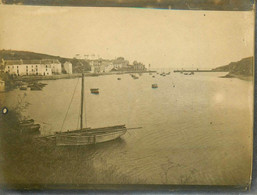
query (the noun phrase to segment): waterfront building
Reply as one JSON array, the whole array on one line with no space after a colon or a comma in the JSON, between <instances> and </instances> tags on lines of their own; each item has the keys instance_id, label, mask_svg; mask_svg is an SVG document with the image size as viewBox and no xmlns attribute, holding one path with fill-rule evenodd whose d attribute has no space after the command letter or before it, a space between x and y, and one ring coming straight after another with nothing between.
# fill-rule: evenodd
<instances>
[{"instance_id":1,"label":"waterfront building","mask_svg":"<svg viewBox=\"0 0 257 195\"><path fill-rule=\"evenodd\" d=\"M127 68L129 64L129 61L124 59L123 57L120 57L116 58L114 61L113 59L113 64L114 68L118 70L121 69Z\"/></svg>"},{"instance_id":2,"label":"waterfront building","mask_svg":"<svg viewBox=\"0 0 257 195\"><path fill-rule=\"evenodd\" d=\"M110 72L113 68L113 64L112 60L98 59L96 60L90 60L89 63L91 67L91 72L93 73L97 73Z\"/></svg>"},{"instance_id":3,"label":"waterfront building","mask_svg":"<svg viewBox=\"0 0 257 195\"><path fill-rule=\"evenodd\" d=\"M137 71L141 71L146 70L145 65L139 62L135 61L133 63L133 69Z\"/></svg>"},{"instance_id":4,"label":"waterfront building","mask_svg":"<svg viewBox=\"0 0 257 195\"><path fill-rule=\"evenodd\" d=\"M68 74L72 74L72 63L71 63L67 61L63 64L63 67L66 73Z\"/></svg>"},{"instance_id":5,"label":"waterfront building","mask_svg":"<svg viewBox=\"0 0 257 195\"><path fill-rule=\"evenodd\" d=\"M4 65L4 72L8 73L12 75L22 76L27 75L40 75L45 76L55 74L61 74L62 68L61 69L61 64L58 60L52 59L45 59L41 60L5 60L3 61Z\"/></svg>"}]
</instances>

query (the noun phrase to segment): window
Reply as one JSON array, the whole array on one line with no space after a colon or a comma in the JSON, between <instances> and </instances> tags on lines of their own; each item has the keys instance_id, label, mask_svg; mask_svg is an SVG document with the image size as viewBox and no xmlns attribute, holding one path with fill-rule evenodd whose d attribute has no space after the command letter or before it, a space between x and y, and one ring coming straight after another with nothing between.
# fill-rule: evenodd
<instances>
[{"instance_id":1,"label":"window","mask_svg":"<svg viewBox=\"0 0 257 195\"><path fill-rule=\"evenodd\" d=\"M20 66L17 66L17 70L19 67Z\"/></svg>"},{"instance_id":2,"label":"window","mask_svg":"<svg viewBox=\"0 0 257 195\"><path fill-rule=\"evenodd\" d=\"M8 69L10 69L10 66L8 66Z\"/></svg>"}]
</instances>

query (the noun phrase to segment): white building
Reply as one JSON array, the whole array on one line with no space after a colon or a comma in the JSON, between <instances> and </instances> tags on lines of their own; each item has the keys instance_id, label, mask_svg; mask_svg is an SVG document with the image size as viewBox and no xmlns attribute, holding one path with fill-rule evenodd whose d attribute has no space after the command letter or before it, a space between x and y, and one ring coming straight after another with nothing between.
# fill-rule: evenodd
<instances>
[{"instance_id":1,"label":"white building","mask_svg":"<svg viewBox=\"0 0 257 195\"><path fill-rule=\"evenodd\" d=\"M72 63L71 63L67 61L63 64L63 67L67 74L72 74Z\"/></svg>"},{"instance_id":2,"label":"white building","mask_svg":"<svg viewBox=\"0 0 257 195\"><path fill-rule=\"evenodd\" d=\"M52 73L55 74L61 74L62 72L62 67L60 62L58 61L60 60L50 59L42 59L44 60L40 60L42 64L46 64L46 65L50 66L51 70L52 68Z\"/></svg>"},{"instance_id":3,"label":"white building","mask_svg":"<svg viewBox=\"0 0 257 195\"><path fill-rule=\"evenodd\" d=\"M61 74L61 63L57 60L4 60L4 64L5 68L4 67L4 72L8 72L7 73L19 76L30 75L43 75L43 76L55 74Z\"/></svg>"},{"instance_id":4,"label":"white building","mask_svg":"<svg viewBox=\"0 0 257 195\"><path fill-rule=\"evenodd\" d=\"M99 60L93 60L89 61L89 63L91 67L91 72L94 73L100 73L109 72L114 68L113 64L111 60L97 59Z\"/></svg>"}]
</instances>

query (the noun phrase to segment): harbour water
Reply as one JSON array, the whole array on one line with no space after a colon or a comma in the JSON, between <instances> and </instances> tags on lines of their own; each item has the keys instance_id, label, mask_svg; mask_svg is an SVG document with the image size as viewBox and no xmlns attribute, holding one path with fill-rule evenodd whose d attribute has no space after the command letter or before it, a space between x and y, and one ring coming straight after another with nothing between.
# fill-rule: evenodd
<instances>
[{"instance_id":1,"label":"harbour water","mask_svg":"<svg viewBox=\"0 0 257 195\"><path fill-rule=\"evenodd\" d=\"M128 131L121 139L91 147L85 151L94 162L94 166L100 175L102 170L115 167L116 173L129 176L135 183L140 182L150 184L173 184L234 185L248 183L251 169L252 126L253 122L253 87L252 82L233 78L218 78L227 73L196 73L192 75L185 75L177 73L172 73L164 77L154 74L155 78L148 74L144 74L135 80L129 74L92 77L85 77L85 127L99 127L124 124L129 128L138 127L143 128ZM10 109L16 105L19 98L26 94L25 101L30 104L23 115L33 119L41 125L41 134L45 135L52 134L57 131L65 131L79 128L81 78L67 79L43 81L48 84L42 91L21 91L17 89L1 94L2 103ZM90 94L90 88L99 88L99 95ZM152 90L152 83L158 83L158 88ZM122 80L117 80L118 76Z\"/></svg>"}]
</instances>

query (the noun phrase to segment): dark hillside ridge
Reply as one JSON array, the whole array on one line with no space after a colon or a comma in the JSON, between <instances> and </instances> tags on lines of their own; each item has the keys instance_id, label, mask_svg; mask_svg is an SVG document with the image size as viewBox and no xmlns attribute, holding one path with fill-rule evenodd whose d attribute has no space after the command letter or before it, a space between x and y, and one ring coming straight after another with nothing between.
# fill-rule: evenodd
<instances>
[{"instance_id":1,"label":"dark hillside ridge","mask_svg":"<svg viewBox=\"0 0 257 195\"><path fill-rule=\"evenodd\" d=\"M7 60L21 60L19 59L26 60L33 60L52 59L56 59L60 61L61 63L62 64L66 62L67 61L71 62L73 66L73 71L74 73L78 73L81 72L81 68L82 64L83 66L84 71L88 71L90 70L90 66L87 61L80 59L71 58L67 58L45 54L32 52L26 51L8 50L0 50L0 59L2 62L2 59Z\"/></svg>"},{"instance_id":2,"label":"dark hillside ridge","mask_svg":"<svg viewBox=\"0 0 257 195\"><path fill-rule=\"evenodd\" d=\"M252 57L246 57L248 58L244 58L239 61L235 62L232 62L227 65L218 67L211 70L218 71L225 71L229 72L229 74L239 75L246 76L253 76L253 62L254 58Z\"/></svg>"}]
</instances>

